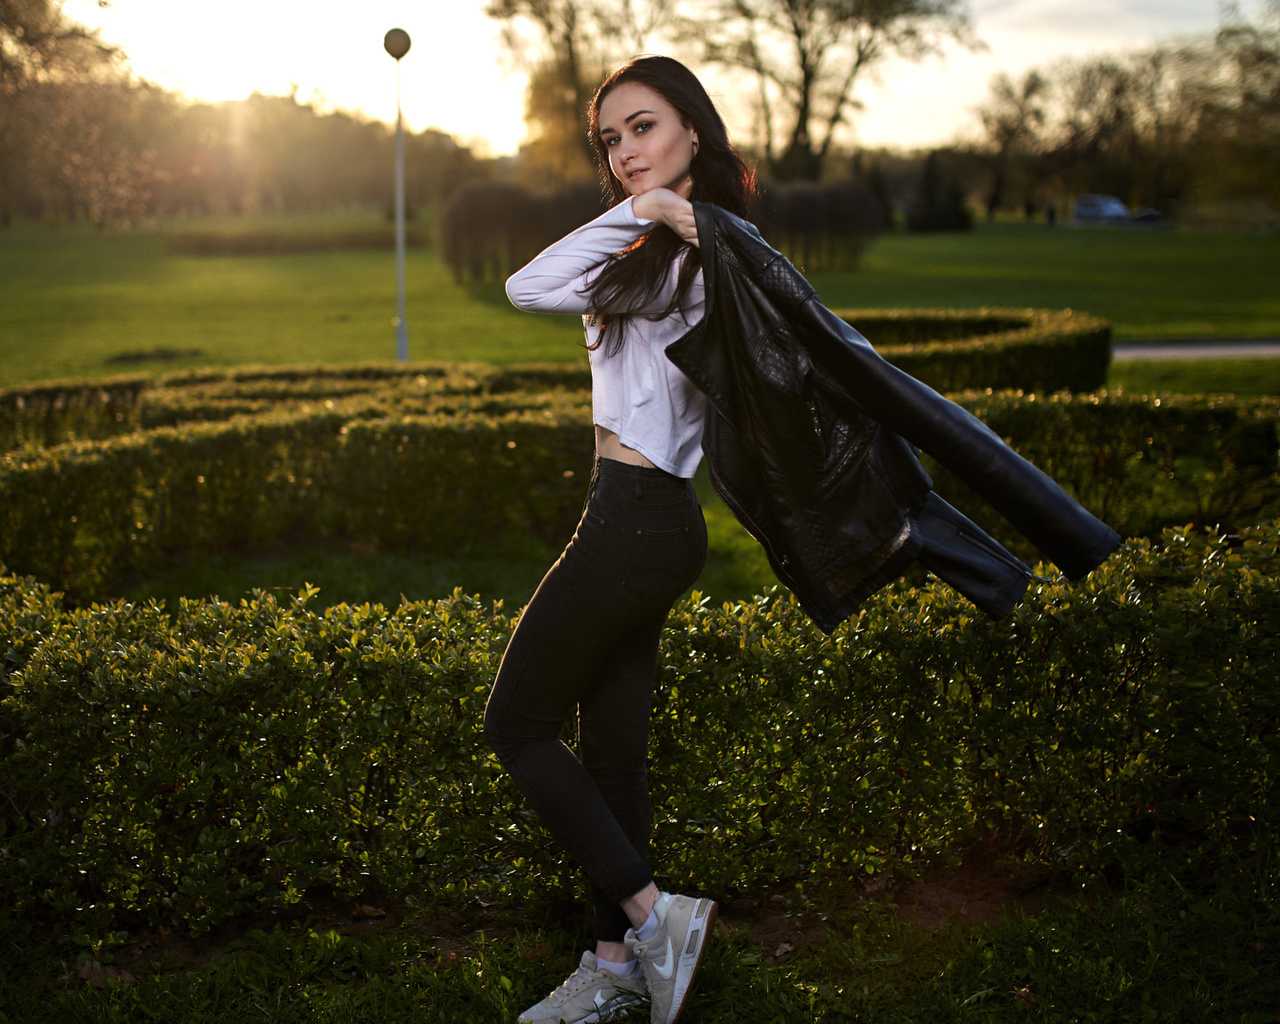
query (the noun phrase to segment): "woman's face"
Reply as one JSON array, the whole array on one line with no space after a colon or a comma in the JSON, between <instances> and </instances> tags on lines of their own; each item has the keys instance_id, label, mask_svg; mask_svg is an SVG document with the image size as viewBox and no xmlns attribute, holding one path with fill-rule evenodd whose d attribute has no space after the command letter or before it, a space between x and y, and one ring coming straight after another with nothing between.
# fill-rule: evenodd
<instances>
[{"instance_id":1,"label":"woman's face","mask_svg":"<svg viewBox=\"0 0 1280 1024\"><path fill-rule=\"evenodd\" d=\"M637 196L656 188L668 188L688 198L694 183L689 169L698 143L694 128L685 125L678 111L657 92L639 82L624 82L611 89L600 103L598 121L600 137L608 153L611 171L631 195Z\"/></svg>"}]
</instances>

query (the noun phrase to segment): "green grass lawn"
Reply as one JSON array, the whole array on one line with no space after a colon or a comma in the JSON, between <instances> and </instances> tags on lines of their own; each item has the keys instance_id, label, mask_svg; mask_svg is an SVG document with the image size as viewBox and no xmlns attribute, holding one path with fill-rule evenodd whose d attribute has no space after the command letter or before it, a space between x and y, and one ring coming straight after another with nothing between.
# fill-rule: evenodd
<instances>
[{"instance_id":1,"label":"green grass lawn","mask_svg":"<svg viewBox=\"0 0 1280 1024\"><path fill-rule=\"evenodd\" d=\"M1141 360L1113 361L1108 373L1108 386L1142 394L1168 393L1173 394L1232 394L1251 397L1280 396L1280 358L1239 358L1168 360Z\"/></svg>"},{"instance_id":2,"label":"green grass lawn","mask_svg":"<svg viewBox=\"0 0 1280 1024\"><path fill-rule=\"evenodd\" d=\"M361 362L394 359L395 265L391 250L254 256L173 255L165 230L112 233L26 227L0 231L0 386L44 380L209 366ZM1093 231L998 223L963 234L885 236L872 246L859 273L812 275L821 296L832 307L1071 307L1109 318L1118 338L1280 336L1280 237L1256 234L1216 234L1164 231ZM580 330L572 318L525 314L511 308L500 285L459 286L429 247L410 249L407 264L410 357L419 359L537 362L581 359ZM244 223L260 231L321 230L323 225L368 226L368 218L257 218Z\"/></svg>"},{"instance_id":3,"label":"green grass lawn","mask_svg":"<svg viewBox=\"0 0 1280 1024\"><path fill-rule=\"evenodd\" d=\"M1134 230L1103 230L1000 223L980 226L974 232L925 235L894 234L881 238L867 252L860 273L839 275L815 274L812 281L827 305L834 307L968 307L997 306L1077 309L1112 321L1116 340L1181 337L1210 338L1280 336L1280 238L1273 235Z\"/></svg>"},{"instance_id":4,"label":"green grass lawn","mask_svg":"<svg viewBox=\"0 0 1280 1024\"><path fill-rule=\"evenodd\" d=\"M199 256L170 254L163 233L104 234L26 229L0 233L0 332L6 357L0 365L0 386L33 381L212 366L352 363L395 359L395 253L375 250L262 256ZM581 331L570 318L532 316L511 308L500 285L460 288L430 248L413 248L407 253L407 312L411 359L544 362L578 358Z\"/></svg>"}]
</instances>

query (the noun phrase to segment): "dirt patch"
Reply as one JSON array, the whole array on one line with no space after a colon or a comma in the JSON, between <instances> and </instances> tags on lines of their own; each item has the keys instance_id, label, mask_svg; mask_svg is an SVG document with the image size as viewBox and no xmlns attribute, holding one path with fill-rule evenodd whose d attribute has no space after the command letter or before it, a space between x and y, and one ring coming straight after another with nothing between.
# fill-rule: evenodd
<instances>
[{"instance_id":1,"label":"dirt patch","mask_svg":"<svg viewBox=\"0 0 1280 1024\"><path fill-rule=\"evenodd\" d=\"M775 895L763 901L729 901L722 904L718 927L731 931L745 931L753 943L760 945L766 963L782 962L801 950L822 945L829 935L829 924L822 914L789 910L787 897Z\"/></svg>"},{"instance_id":2,"label":"dirt patch","mask_svg":"<svg viewBox=\"0 0 1280 1024\"><path fill-rule=\"evenodd\" d=\"M927 868L918 880L904 881L885 875L850 882L844 891L827 892L820 901L808 902L792 894L771 894L758 899L722 899L718 926L724 931L744 933L761 948L765 963L777 963L824 944L832 932L828 918L847 919L880 912L887 902L908 923L924 930L954 923L981 926L997 921L1009 909L1034 911L1061 894L1045 871L1013 868L993 854L976 850L958 864ZM336 900L323 891L309 893L303 904L292 914L268 913L234 921L202 936L189 936L163 928L134 931L112 957L115 968L137 976L153 966L193 970L208 969L254 931L295 930L304 926L319 931L331 929L351 935L371 938L380 932L419 936L425 944L447 958L466 958L478 947L482 933L488 943L522 933L535 943L527 953L539 955L537 933L542 927L574 929L583 921L584 907L567 901L547 902L530 918L526 908L476 902L457 910L425 915L410 914L394 904L357 904Z\"/></svg>"},{"instance_id":3,"label":"dirt patch","mask_svg":"<svg viewBox=\"0 0 1280 1024\"><path fill-rule=\"evenodd\" d=\"M849 919L876 912L887 903L912 926L926 930L955 923L977 927L997 922L1009 910L1034 912L1061 896L1063 890L1046 870L1015 865L988 849L978 849L967 854L959 864L930 866L915 880L902 880L888 874L871 877L864 882L852 880L845 891L827 895L820 912L807 907L802 901L777 894L761 901L727 901L721 905L721 926L733 930L744 930L753 942L760 944L767 963L780 962L805 949L823 944L832 932L827 918Z\"/></svg>"},{"instance_id":4,"label":"dirt patch","mask_svg":"<svg viewBox=\"0 0 1280 1024\"><path fill-rule=\"evenodd\" d=\"M1042 871L1016 872L981 859L972 859L958 865L930 870L918 881L900 884L895 899L898 913L918 927L927 929L957 921L977 925L995 923L1010 909L1032 910L1054 897L1054 888L1048 875Z\"/></svg>"}]
</instances>

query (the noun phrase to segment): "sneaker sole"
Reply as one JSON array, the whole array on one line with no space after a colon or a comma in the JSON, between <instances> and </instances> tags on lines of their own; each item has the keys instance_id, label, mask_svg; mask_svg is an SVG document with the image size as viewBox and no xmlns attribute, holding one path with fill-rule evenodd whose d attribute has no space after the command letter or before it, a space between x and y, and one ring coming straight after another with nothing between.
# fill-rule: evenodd
<instances>
[{"instance_id":1,"label":"sneaker sole","mask_svg":"<svg viewBox=\"0 0 1280 1024\"><path fill-rule=\"evenodd\" d=\"M629 1011L648 1004L648 998L636 992L625 993L621 992L610 999L597 1005L596 1010L588 1012L586 1016L573 1018L576 1024L606 1024L629 1017ZM568 1018L564 1016L530 1018L525 1016L525 1011L517 1016L516 1024L560 1024Z\"/></svg>"},{"instance_id":2,"label":"sneaker sole","mask_svg":"<svg viewBox=\"0 0 1280 1024\"><path fill-rule=\"evenodd\" d=\"M619 1001L620 997L616 997L598 1008L596 1012L590 1013L587 1017L578 1018L578 1024L596 1024L629 1018L629 1010L637 1008L646 1002L645 998L637 995L628 997L623 1001ZM522 1015L517 1018L517 1024L531 1024L530 1020ZM548 1024L552 1018L541 1018Z\"/></svg>"}]
</instances>

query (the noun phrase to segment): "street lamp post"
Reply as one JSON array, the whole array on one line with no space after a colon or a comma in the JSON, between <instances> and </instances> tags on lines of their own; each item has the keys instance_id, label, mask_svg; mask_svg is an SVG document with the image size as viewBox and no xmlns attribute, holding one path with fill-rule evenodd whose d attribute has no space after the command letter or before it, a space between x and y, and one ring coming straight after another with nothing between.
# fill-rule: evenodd
<instances>
[{"instance_id":1,"label":"street lamp post","mask_svg":"<svg viewBox=\"0 0 1280 1024\"><path fill-rule=\"evenodd\" d=\"M396 102L397 106L395 148L395 235L397 266L397 314L395 318L398 360L402 362L408 361L408 343L405 294L405 204L403 130L400 96L400 61L408 53L411 43L409 35L404 29L393 28L384 35L384 49L396 60Z\"/></svg>"}]
</instances>

